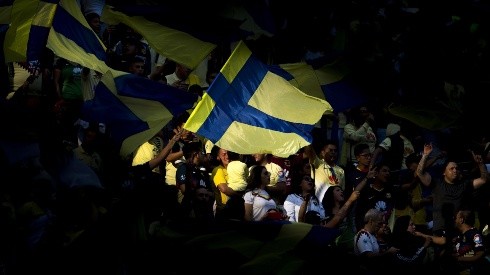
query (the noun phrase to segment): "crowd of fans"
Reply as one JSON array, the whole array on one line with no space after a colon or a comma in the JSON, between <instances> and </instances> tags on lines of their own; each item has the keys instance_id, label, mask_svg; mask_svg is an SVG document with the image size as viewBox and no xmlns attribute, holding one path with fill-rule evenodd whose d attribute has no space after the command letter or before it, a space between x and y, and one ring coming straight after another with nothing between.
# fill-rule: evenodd
<instances>
[{"instance_id":1,"label":"crowd of fans","mask_svg":"<svg viewBox=\"0 0 490 275\"><path fill-rule=\"evenodd\" d=\"M354 76L371 98L370 102L335 115L326 115L312 132L313 142L286 159L267 154L241 155L217 146L182 127L190 116L187 112L178 116L129 156L120 156L111 139L111 129L102 123L82 120L81 109L84 101L91 99L102 74L59 57L46 48L41 73L35 78L19 63L8 63L11 84L2 99L1 111L3 128L0 145L1 164L0 271L4 274L25 274L36 272L75 274L146 274L160 269L165 275L212 269L215 260L221 257L221 267L237 272L244 260L236 254L223 255L210 243L195 256L183 245L189 238L252 224L307 224L332 237L329 243L319 249L318 254L353 263L344 270L365 274L411 273L423 271L450 274L488 274L490 270L488 227L490 223L490 186L487 182L490 162L490 142L487 128L468 131L466 127L435 130L421 128L415 123L382 112L386 103L417 102L426 96L453 104L454 91L444 90L448 85L464 87L469 101L450 106L450 110L470 119L473 94L483 88L488 75L488 26L485 1L432 5L410 1L372 1L368 3L354 3L328 7L325 34L327 45L308 44L302 53L301 60L326 60L341 57L351 66ZM156 53L140 35L125 25L109 26L100 21L100 13L86 10L84 14L89 24L107 45L109 66L202 96L219 71L228 50L218 49L195 71ZM317 266L321 258L312 256L305 264ZM202 268L192 265L194 256L201 259ZM333 122L339 122L339 130L332 129ZM339 46L342 37L346 38L344 47ZM306 268L306 274L315 272L313 268ZM249 42L259 48L261 42ZM436 32L439 39L429 37Z\"/></svg>"}]
</instances>

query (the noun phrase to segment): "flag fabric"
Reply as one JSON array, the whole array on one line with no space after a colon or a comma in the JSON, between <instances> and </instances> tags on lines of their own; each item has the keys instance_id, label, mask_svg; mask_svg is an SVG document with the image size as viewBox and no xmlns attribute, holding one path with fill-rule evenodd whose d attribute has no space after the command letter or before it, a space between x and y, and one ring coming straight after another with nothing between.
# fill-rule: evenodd
<instances>
[{"instance_id":1,"label":"flag fabric","mask_svg":"<svg viewBox=\"0 0 490 275\"><path fill-rule=\"evenodd\" d=\"M269 69L276 74L284 78L297 88L309 95L328 101L331 105L336 113L344 111L351 108L359 106L368 102L368 97L363 93L361 88L356 85L345 68L336 63L323 66L317 69L307 63L295 63L276 65L272 65Z\"/></svg>"},{"instance_id":2,"label":"flag fabric","mask_svg":"<svg viewBox=\"0 0 490 275\"><path fill-rule=\"evenodd\" d=\"M430 130L439 130L451 128L458 128L464 126L463 116L459 113L438 102L431 101L431 104L408 104L395 106L395 105L388 106L387 111L391 114L409 121L420 127Z\"/></svg>"},{"instance_id":3,"label":"flag fabric","mask_svg":"<svg viewBox=\"0 0 490 275\"><path fill-rule=\"evenodd\" d=\"M304 223L296 223L277 221L271 222L265 221L249 223L240 222L220 224L219 228L217 227L206 228L204 234L202 227L196 227L192 230L189 225L178 226L166 225L155 230L155 237L163 241L176 244L180 248L186 251L192 251L201 256L194 258L192 265L179 265L179 272L190 273L197 272L214 260L218 254L226 265L226 271L235 274L307 274L314 273L319 259L340 259L347 255L331 248L332 243L340 233L339 229L326 228L321 226Z\"/></svg>"},{"instance_id":4,"label":"flag fabric","mask_svg":"<svg viewBox=\"0 0 490 275\"><path fill-rule=\"evenodd\" d=\"M191 69L195 69L211 52L217 46L211 43L202 41L187 33L163 26L157 23L148 20L140 16L128 16L123 13L114 10L113 7L106 5L103 10L101 20L108 24L114 24L123 23L142 35L152 48L158 53L178 63L182 64Z\"/></svg>"},{"instance_id":5,"label":"flag fabric","mask_svg":"<svg viewBox=\"0 0 490 275\"><path fill-rule=\"evenodd\" d=\"M94 121L104 123L110 132L111 138L120 150L120 156L128 156L139 146L150 139L170 121L173 117L191 109L197 100L197 95L185 92L174 87L153 81L149 79L131 74L113 71L108 71L103 76L96 88L94 98L85 102L83 107L82 118L87 121Z\"/></svg>"},{"instance_id":6,"label":"flag fabric","mask_svg":"<svg viewBox=\"0 0 490 275\"><path fill-rule=\"evenodd\" d=\"M104 73L110 69L105 62L107 59L106 48L100 39L90 27L84 17L76 1L65 0L61 0L53 20L53 24L48 37L47 46L58 56L99 72Z\"/></svg>"},{"instance_id":7,"label":"flag fabric","mask_svg":"<svg viewBox=\"0 0 490 275\"><path fill-rule=\"evenodd\" d=\"M40 67L39 61L46 45L53 18L57 8L59 0L18 0L13 2L11 9L11 25L7 32L4 43L4 49L6 62L25 62L29 71L33 74L38 74Z\"/></svg>"},{"instance_id":8,"label":"flag fabric","mask_svg":"<svg viewBox=\"0 0 490 275\"><path fill-rule=\"evenodd\" d=\"M244 39L251 39L255 40L263 36L269 37L273 37L277 31L275 24L274 17L266 1L247 1L239 4L230 2L226 3L222 10L221 15L225 18L236 20L240 22L239 28L243 33Z\"/></svg>"},{"instance_id":9,"label":"flag fabric","mask_svg":"<svg viewBox=\"0 0 490 275\"><path fill-rule=\"evenodd\" d=\"M330 104L324 100L307 95L292 85L283 78L269 71L267 66L254 57L242 40L241 40L197 106L184 126L184 128L208 139L219 147L241 154L270 153L280 157L286 157L297 152L301 148L312 142L311 130L325 112L332 111Z\"/></svg>"}]
</instances>

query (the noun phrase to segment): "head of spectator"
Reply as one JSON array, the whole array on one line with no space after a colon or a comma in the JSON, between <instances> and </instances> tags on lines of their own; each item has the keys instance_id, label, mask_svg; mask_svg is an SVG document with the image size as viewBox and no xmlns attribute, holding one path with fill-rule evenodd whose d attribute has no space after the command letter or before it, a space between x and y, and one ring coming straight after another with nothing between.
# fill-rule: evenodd
<instances>
[{"instance_id":1,"label":"head of spectator","mask_svg":"<svg viewBox=\"0 0 490 275\"><path fill-rule=\"evenodd\" d=\"M443 175L445 181L449 183L454 183L462 177L462 174L456 162L451 160L447 160L442 166L443 170L442 176Z\"/></svg>"},{"instance_id":2,"label":"head of spectator","mask_svg":"<svg viewBox=\"0 0 490 275\"><path fill-rule=\"evenodd\" d=\"M191 69L186 67L185 65L178 63L176 63L176 65L175 72L177 77L182 81L186 80L192 71Z\"/></svg>"},{"instance_id":3,"label":"head of spectator","mask_svg":"<svg viewBox=\"0 0 490 275\"><path fill-rule=\"evenodd\" d=\"M217 147L217 157L218 163L222 165L225 169L227 167L230 161L229 157L228 156L228 150L215 146L216 149Z\"/></svg>"},{"instance_id":4,"label":"head of spectator","mask_svg":"<svg viewBox=\"0 0 490 275\"><path fill-rule=\"evenodd\" d=\"M326 192L322 201L323 206L326 211L331 211L337 204L338 202L341 206L345 201L345 199L343 189L339 186L330 186L332 187L328 188Z\"/></svg>"},{"instance_id":5,"label":"head of spectator","mask_svg":"<svg viewBox=\"0 0 490 275\"><path fill-rule=\"evenodd\" d=\"M144 68L145 63L143 59L137 56L130 58L129 62L128 63L128 67L127 71L132 74L134 74L140 76L144 76Z\"/></svg>"},{"instance_id":6,"label":"head of spectator","mask_svg":"<svg viewBox=\"0 0 490 275\"><path fill-rule=\"evenodd\" d=\"M192 142L186 143L185 144L182 149L183 151L184 158L185 158L187 163L192 165L195 166L199 166L203 163L204 159L204 155L202 143L200 141L196 142Z\"/></svg>"},{"instance_id":7,"label":"head of spectator","mask_svg":"<svg viewBox=\"0 0 490 275\"><path fill-rule=\"evenodd\" d=\"M364 216L364 229L372 234L376 234L386 220L385 221L385 216L383 212L377 209L373 208L367 211Z\"/></svg>"},{"instance_id":8,"label":"head of spectator","mask_svg":"<svg viewBox=\"0 0 490 275\"><path fill-rule=\"evenodd\" d=\"M196 94L199 98L202 98L204 89L199 85L197 84L193 84L188 87L188 92Z\"/></svg>"},{"instance_id":9,"label":"head of spectator","mask_svg":"<svg viewBox=\"0 0 490 275\"><path fill-rule=\"evenodd\" d=\"M123 56L134 56L141 52L141 47L142 49L141 43L138 39L133 36L125 36L121 41L123 49L122 52Z\"/></svg>"},{"instance_id":10,"label":"head of spectator","mask_svg":"<svg viewBox=\"0 0 490 275\"><path fill-rule=\"evenodd\" d=\"M327 140L327 141L323 143L323 145L320 150L319 157L325 161L328 164L333 166L336 162L338 157L338 146L336 142L332 140Z\"/></svg>"},{"instance_id":11,"label":"head of spectator","mask_svg":"<svg viewBox=\"0 0 490 275\"><path fill-rule=\"evenodd\" d=\"M364 143L358 143L354 148L354 154L356 157L358 163L358 167L361 171L362 170L368 169L371 161L372 154L370 151L369 145Z\"/></svg>"},{"instance_id":12,"label":"head of spectator","mask_svg":"<svg viewBox=\"0 0 490 275\"><path fill-rule=\"evenodd\" d=\"M85 18L89 25L96 34L99 35L101 28L101 26L100 15L94 12L92 12L85 15Z\"/></svg>"},{"instance_id":13,"label":"head of spectator","mask_svg":"<svg viewBox=\"0 0 490 275\"><path fill-rule=\"evenodd\" d=\"M251 168L250 173L248 178L248 182L247 189L249 190L260 189L264 189L270 182L270 174L264 166L260 165L255 165Z\"/></svg>"}]
</instances>

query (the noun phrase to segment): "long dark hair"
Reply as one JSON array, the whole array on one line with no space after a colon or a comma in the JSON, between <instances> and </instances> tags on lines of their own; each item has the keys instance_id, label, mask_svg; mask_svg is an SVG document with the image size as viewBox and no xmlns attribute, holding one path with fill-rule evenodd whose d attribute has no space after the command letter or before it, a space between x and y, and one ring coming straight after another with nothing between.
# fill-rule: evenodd
<instances>
[{"instance_id":1,"label":"long dark hair","mask_svg":"<svg viewBox=\"0 0 490 275\"><path fill-rule=\"evenodd\" d=\"M411 215L404 215L399 217L395 221L392 234L393 246L399 248L402 255L412 255L421 247L422 243L422 238L420 238L407 231L407 229L411 220Z\"/></svg>"},{"instance_id":2,"label":"long dark hair","mask_svg":"<svg viewBox=\"0 0 490 275\"><path fill-rule=\"evenodd\" d=\"M305 165L309 165L309 158L304 158L306 159L302 159L294 164L290 172L291 183L291 187L289 193L290 194L302 194L302 190L301 186L302 180L304 176L310 176L309 174L307 175L303 172L303 169Z\"/></svg>"},{"instance_id":3,"label":"long dark hair","mask_svg":"<svg viewBox=\"0 0 490 275\"><path fill-rule=\"evenodd\" d=\"M247 180L247 190L252 190L260 187L262 183L261 176L263 170L265 170L267 169L263 166L259 165L255 165L251 168L249 176Z\"/></svg>"},{"instance_id":4,"label":"long dark hair","mask_svg":"<svg viewBox=\"0 0 490 275\"><path fill-rule=\"evenodd\" d=\"M327 211L331 211L335 205L334 193L334 189L337 187L341 189L341 190L343 189L339 186L332 186L327 189L323 198L322 202L321 202L326 212ZM343 203L344 202L340 203L343 204Z\"/></svg>"}]
</instances>

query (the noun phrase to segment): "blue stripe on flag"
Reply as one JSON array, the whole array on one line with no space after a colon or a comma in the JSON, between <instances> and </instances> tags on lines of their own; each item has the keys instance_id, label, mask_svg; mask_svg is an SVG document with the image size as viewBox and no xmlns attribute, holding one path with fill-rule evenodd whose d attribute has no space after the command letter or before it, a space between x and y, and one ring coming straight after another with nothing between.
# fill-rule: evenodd
<instances>
[{"instance_id":1,"label":"blue stripe on flag","mask_svg":"<svg viewBox=\"0 0 490 275\"><path fill-rule=\"evenodd\" d=\"M63 35L73 41L85 51L85 52L94 54L99 60L106 61L107 57L106 53L104 49L97 38L94 34L92 30L87 28L60 6L57 10L53 22L53 29L57 32Z\"/></svg>"},{"instance_id":2,"label":"blue stripe on flag","mask_svg":"<svg viewBox=\"0 0 490 275\"><path fill-rule=\"evenodd\" d=\"M313 129L313 125L289 122L269 115L255 108L248 105L248 102L264 79L268 71L267 67L253 56L251 56L230 84L221 73L214 80L212 89L209 89L209 95L215 100L216 104L212 111L197 133L207 137L213 142L218 141L224 134L233 121L270 130L289 133L293 132L301 136L309 132ZM305 139L311 143L311 136Z\"/></svg>"},{"instance_id":3,"label":"blue stripe on flag","mask_svg":"<svg viewBox=\"0 0 490 275\"><path fill-rule=\"evenodd\" d=\"M84 118L88 121L93 121L102 122L109 126L110 124L111 138L119 149L126 138L135 134L149 129L148 124L137 116L122 102L117 98L103 82L99 82L95 91L95 97L91 100L85 101L83 109Z\"/></svg>"},{"instance_id":4,"label":"blue stripe on flag","mask_svg":"<svg viewBox=\"0 0 490 275\"><path fill-rule=\"evenodd\" d=\"M197 95L179 89L175 87L157 82L146 78L131 74L126 74L121 76L114 78L118 95L144 99L156 101L160 102L164 107L168 109L173 116L179 115L185 111L191 109L197 100Z\"/></svg>"},{"instance_id":5,"label":"blue stripe on flag","mask_svg":"<svg viewBox=\"0 0 490 275\"><path fill-rule=\"evenodd\" d=\"M46 46L47 39L49 34L50 28L41 26L31 25L31 29L30 29L26 55L27 61L39 60Z\"/></svg>"},{"instance_id":6,"label":"blue stripe on flag","mask_svg":"<svg viewBox=\"0 0 490 275\"><path fill-rule=\"evenodd\" d=\"M288 81L294 79L294 76L282 68L278 65L270 65L268 70L275 74L280 76Z\"/></svg>"}]
</instances>

